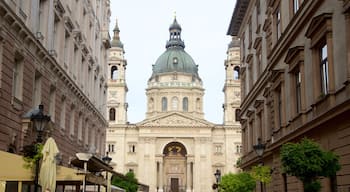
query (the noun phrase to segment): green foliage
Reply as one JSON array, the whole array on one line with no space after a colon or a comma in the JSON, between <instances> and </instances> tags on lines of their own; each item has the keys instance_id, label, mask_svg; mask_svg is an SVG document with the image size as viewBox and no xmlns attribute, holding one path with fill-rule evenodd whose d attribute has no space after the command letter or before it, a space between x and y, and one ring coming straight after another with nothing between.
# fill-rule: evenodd
<instances>
[{"instance_id":1,"label":"green foliage","mask_svg":"<svg viewBox=\"0 0 350 192\"><path fill-rule=\"evenodd\" d=\"M250 173L253 178L258 181L261 181L263 183L270 183L271 181L271 170L269 166L257 165L258 166L253 166L251 171Z\"/></svg>"},{"instance_id":2,"label":"green foliage","mask_svg":"<svg viewBox=\"0 0 350 192\"><path fill-rule=\"evenodd\" d=\"M290 175L295 176L303 182L304 187L310 187L310 192L317 189L317 184L313 184L317 179L320 176L328 177L336 174L337 171L340 170L339 157L331 152L324 151L320 148L318 144L311 140L306 138L303 138L300 143L287 143L282 146L281 151L281 159L283 167L283 171Z\"/></svg>"},{"instance_id":3,"label":"green foliage","mask_svg":"<svg viewBox=\"0 0 350 192\"><path fill-rule=\"evenodd\" d=\"M39 143L36 144L28 145L24 147L23 151L24 155L23 158L25 162L26 163L22 166L27 169L32 169L35 165L36 161L40 160L41 159L43 155L41 152L43 148L43 144Z\"/></svg>"},{"instance_id":4,"label":"green foliage","mask_svg":"<svg viewBox=\"0 0 350 192\"><path fill-rule=\"evenodd\" d=\"M219 185L219 191L222 192L251 192L255 189L256 183L256 182L252 176L248 173L243 172L241 173L234 174L230 173L223 176Z\"/></svg>"},{"instance_id":5,"label":"green foliage","mask_svg":"<svg viewBox=\"0 0 350 192\"><path fill-rule=\"evenodd\" d=\"M304 192L319 192L321 188L321 185L319 181L312 181L309 183L304 183Z\"/></svg>"},{"instance_id":6,"label":"green foliage","mask_svg":"<svg viewBox=\"0 0 350 192\"><path fill-rule=\"evenodd\" d=\"M130 172L126 173L125 177L121 177L117 176L116 175L112 177L112 185L113 185L117 186L126 190L126 192L137 192L138 186L138 182L133 172Z\"/></svg>"},{"instance_id":7,"label":"green foliage","mask_svg":"<svg viewBox=\"0 0 350 192\"><path fill-rule=\"evenodd\" d=\"M234 165L238 168L241 166L242 162L242 161L241 157L239 157L236 162L236 165Z\"/></svg>"}]
</instances>

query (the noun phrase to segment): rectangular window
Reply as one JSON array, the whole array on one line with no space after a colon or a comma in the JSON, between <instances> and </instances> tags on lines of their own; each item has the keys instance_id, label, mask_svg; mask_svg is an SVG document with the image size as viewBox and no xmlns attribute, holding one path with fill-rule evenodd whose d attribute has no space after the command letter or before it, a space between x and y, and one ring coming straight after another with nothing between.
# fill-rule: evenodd
<instances>
[{"instance_id":1,"label":"rectangular window","mask_svg":"<svg viewBox=\"0 0 350 192\"><path fill-rule=\"evenodd\" d=\"M55 102L56 98L56 87L52 86L50 87L49 100L49 113L51 117L51 121L55 122L55 108L56 100Z\"/></svg>"},{"instance_id":2,"label":"rectangular window","mask_svg":"<svg viewBox=\"0 0 350 192\"><path fill-rule=\"evenodd\" d=\"M321 89L322 93L326 95L328 93L329 83L328 59L327 52L327 44L323 44L320 48L320 69L321 85Z\"/></svg>"},{"instance_id":3,"label":"rectangular window","mask_svg":"<svg viewBox=\"0 0 350 192\"><path fill-rule=\"evenodd\" d=\"M79 113L78 124L78 140L81 141L82 141L82 132L83 122L82 113Z\"/></svg>"},{"instance_id":4,"label":"rectangular window","mask_svg":"<svg viewBox=\"0 0 350 192\"><path fill-rule=\"evenodd\" d=\"M73 106L72 105L71 110L69 124L70 128L69 130L70 136L74 136L74 133L75 129L74 131L75 121L75 107Z\"/></svg>"},{"instance_id":5,"label":"rectangular window","mask_svg":"<svg viewBox=\"0 0 350 192\"><path fill-rule=\"evenodd\" d=\"M275 20L276 34L277 40L280 38L281 34L281 13L280 6L279 4L275 12Z\"/></svg>"},{"instance_id":6,"label":"rectangular window","mask_svg":"<svg viewBox=\"0 0 350 192\"><path fill-rule=\"evenodd\" d=\"M299 113L301 112L301 74L299 68L298 70L294 72L295 88L296 105L296 112Z\"/></svg>"},{"instance_id":7,"label":"rectangular window","mask_svg":"<svg viewBox=\"0 0 350 192\"><path fill-rule=\"evenodd\" d=\"M249 24L249 30L248 28L249 32L248 37L249 38L248 41L249 46L248 44L248 49L251 47L252 43L252 22L250 18L249 22L248 26Z\"/></svg>"},{"instance_id":8,"label":"rectangular window","mask_svg":"<svg viewBox=\"0 0 350 192\"><path fill-rule=\"evenodd\" d=\"M108 144L108 152L112 153L116 152L114 150L114 144Z\"/></svg>"},{"instance_id":9,"label":"rectangular window","mask_svg":"<svg viewBox=\"0 0 350 192\"><path fill-rule=\"evenodd\" d=\"M278 114L277 119L278 117L277 123L278 121L277 127L280 128L282 124L282 96L281 89L280 87L276 90L277 96L277 116Z\"/></svg>"},{"instance_id":10,"label":"rectangular window","mask_svg":"<svg viewBox=\"0 0 350 192\"><path fill-rule=\"evenodd\" d=\"M89 130L90 132L89 127L88 119L86 119L85 121L85 125L84 128L85 126L84 133L84 143L87 148L89 141Z\"/></svg>"},{"instance_id":11,"label":"rectangular window","mask_svg":"<svg viewBox=\"0 0 350 192\"><path fill-rule=\"evenodd\" d=\"M64 60L65 66L66 68L69 64L70 54L70 35L68 31L66 29L65 33L64 48Z\"/></svg>"},{"instance_id":12,"label":"rectangular window","mask_svg":"<svg viewBox=\"0 0 350 192\"><path fill-rule=\"evenodd\" d=\"M32 101L33 99L33 106L39 106L37 105L41 104L41 82L42 76L37 70L35 73L34 83L33 92L34 93L33 96Z\"/></svg>"},{"instance_id":13,"label":"rectangular window","mask_svg":"<svg viewBox=\"0 0 350 192\"><path fill-rule=\"evenodd\" d=\"M292 0L293 8L293 12L294 14L299 10L301 3L302 5L303 0Z\"/></svg>"},{"instance_id":14,"label":"rectangular window","mask_svg":"<svg viewBox=\"0 0 350 192\"><path fill-rule=\"evenodd\" d=\"M60 126L63 131L65 129L66 117L66 99L64 98L63 97L61 101L61 105L62 109L61 107L60 118Z\"/></svg>"},{"instance_id":15,"label":"rectangular window","mask_svg":"<svg viewBox=\"0 0 350 192\"><path fill-rule=\"evenodd\" d=\"M13 79L12 92L13 96L19 100L22 100L22 93L23 75L23 60L24 60L22 56L19 56L15 58L14 66L13 71Z\"/></svg>"},{"instance_id":16,"label":"rectangular window","mask_svg":"<svg viewBox=\"0 0 350 192\"><path fill-rule=\"evenodd\" d=\"M129 144L129 153L135 153L136 151L136 145L134 144Z\"/></svg>"}]
</instances>

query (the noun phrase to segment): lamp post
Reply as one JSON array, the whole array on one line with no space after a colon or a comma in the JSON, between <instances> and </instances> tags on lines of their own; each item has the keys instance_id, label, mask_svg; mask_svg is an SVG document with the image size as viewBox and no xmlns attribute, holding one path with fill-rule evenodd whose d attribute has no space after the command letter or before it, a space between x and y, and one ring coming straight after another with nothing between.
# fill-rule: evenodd
<instances>
[{"instance_id":1,"label":"lamp post","mask_svg":"<svg viewBox=\"0 0 350 192\"><path fill-rule=\"evenodd\" d=\"M266 144L263 144L261 138L258 138L258 143L257 145L253 145L253 148L257 155L262 166L264 164L263 161L262 157L265 150ZM263 184L261 180L260 182L260 186L261 192L263 192Z\"/></svg>"},{"instance_id":2,"label":"lamp post","mask_svg":"<svg viewBox=\"0 0 350 192\"><path fill-rule=\"evenodd\" d=\"M219 185L221 177L221 172L218 168L214 174L214 175L216 179L216 183L213 185L213 189L219 191Z\"/></svg>"},{"instance_id":3,"label":"lamp post","mask_svg":"<svg viewBox=\"0 0 350 192\"><path fill-rule=\"evenodd\" d=\"M90 159L93 155L89 153L76 153L76 157L80 160L84 162L84 172L83 187L83 192L87 191L86 190L86 180L87 168L87 164Z\"/></svg>"},{"instance_id":4,"label":"lamp post","mask_svg":"<svg viewBox=\"0 0 350 192\"><path fill-rule=\"evenodd\" d=\"M42 134L47 124L50 120L50 116L46 115L44 115L43 111L44 107L41 103L39 106L39 111L36 112L31 115L31 120L33 123L33 125L37 132L36 144L41 143L42 143L43 139L42 138ZM37 192L39 187L38 181L39 171L39 165L40 159L37 159L35 163L35 169L34 188L34 192ZM37 148L34 149L37 150Z\"/></svg>"},{"instance_id":5,"label":"lamp post","mask_svg":"<svg viewBox=\"0 0 350 192\"><path fill-rule=\"evenodd\" d=\"M109 165L112 159L112 158L108 156L108 152L106 152L106 156L102 158L102 159L105 163ZM106 192L107 192L111 191L109 190L110 186L110 182L111 182L108 177L108 172L106 169L106 175L107 183Z\"/></svg>"}]
</instances>

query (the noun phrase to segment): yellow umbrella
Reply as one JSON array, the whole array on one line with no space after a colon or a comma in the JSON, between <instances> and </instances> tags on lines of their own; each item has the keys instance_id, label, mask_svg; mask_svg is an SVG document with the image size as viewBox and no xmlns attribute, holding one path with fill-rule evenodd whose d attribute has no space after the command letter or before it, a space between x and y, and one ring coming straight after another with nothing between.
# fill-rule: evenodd
<instances>
[{"instance_id":1,"label":"yellow umbrella","mask_svg":"<svg viewBox=\"0 0 350 192\"><path fill-rule=\"evenodd\" d=\"M43 156L39 177L39 183L41 186L43 191L47 190L47 189L52 192L54 192L56 187L56 161L55 157L59 152L56 144L53 138L51 137L49 138L48 138L43 147L42 152Z\"/></svg>"}]
</instances>

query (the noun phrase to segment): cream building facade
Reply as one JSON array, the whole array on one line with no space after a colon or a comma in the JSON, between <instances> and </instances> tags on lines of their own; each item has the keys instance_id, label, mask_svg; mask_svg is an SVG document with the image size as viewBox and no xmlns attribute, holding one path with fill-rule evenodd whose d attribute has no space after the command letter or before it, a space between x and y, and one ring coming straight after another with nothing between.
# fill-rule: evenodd
<instances>
[{"instance_id":1,"label":"cream building facade","mask_svg":"<svg viewBox=\"0 0 350 192\"><path fill-rule=\"evenodd\" d=\"M240 104L240 82L237 70L239 71L239 44L237 40L233 39L229 46L227 60L225 61L226 79L224 89L225 96L224 111L224 123L219 125L204 120L203 105L204 88L198 73L198 67L188 53L184 51L185 45L181 38L181 28L175 18L169 29L170 37L166 44L166 50L157 60L153 66L153 72L148 81L148 86L146 90L147 102L146 118L140 122L132 124L127 121L127 109L126 94L128 89L125 79L125 67L127 63L124 57L124 49L119 37L119 29L117 24L115 28L109 60L108 97L107 102L109 117L109 127L107 131L106 147L113 160L115 170L124 173L132 170L140 182L150 186L150 191L187 191L204 192L213 190L212 185L215 181L214 173L218 168L222 174L238 171L235 165L240 155L241 145L241 135L239 123L235 118L235 110Z\"/></svg>"}]
</instances>

